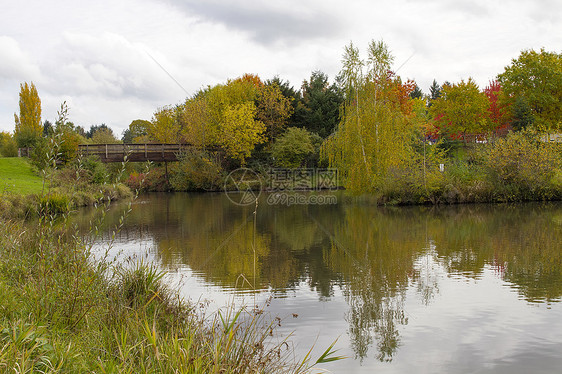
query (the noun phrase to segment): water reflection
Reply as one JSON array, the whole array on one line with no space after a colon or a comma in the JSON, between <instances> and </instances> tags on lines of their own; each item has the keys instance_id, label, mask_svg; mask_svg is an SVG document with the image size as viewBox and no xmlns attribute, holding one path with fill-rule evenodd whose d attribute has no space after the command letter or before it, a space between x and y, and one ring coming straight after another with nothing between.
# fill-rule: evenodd
<instances>
[{"instance_id":1,"label":"water reflection","mask_svg":"<svg viewBox=\"0 0 562 374\"><path fill-rule=\"evenodd\" d=\"M401 331L410 321L405 306L408 295L415 292L421 304L427 306L439 299L443 277L457 278L467 282L476 281L491 273L518 293L528 303L559 302L562 295L562 204L476 205L444 207L411 207L381 208L348 204L321 206L269 206L261 200L254 220L254 207L237 207L222 195L159 194L140 198L117 238L122 242L150 239L154 244L153 252L163 266L170 269L186 266L203 278L205 282L231 290L269 290L280 296L305 285L317 294L319 300L328 300L334 296L335 290L340 290L348 306L345 316L350 345L359 362L371 355L382 361L391 361L402 344ZM109 213L107 223L117 222L122 210L117 205ZM92 212L84 211L77 219L87 222Z\"/></svg>"}]
</instances>

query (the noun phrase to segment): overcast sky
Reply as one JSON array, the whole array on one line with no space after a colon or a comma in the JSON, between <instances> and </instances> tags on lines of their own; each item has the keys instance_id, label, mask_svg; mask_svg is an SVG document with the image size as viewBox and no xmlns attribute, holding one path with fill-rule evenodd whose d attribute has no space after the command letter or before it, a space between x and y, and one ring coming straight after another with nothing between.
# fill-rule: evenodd
<instances>
[{"instance_id":1,"label":"overcast sky","mask_svg":"<svg viewBox=\"0 0 562 374\"><path fill-rule=\"evenodd\" d=\"M525 49L545 49L560 53L562 49L562 2L558 0L426 0L422 1L406 0L378 1L368 0L294 0L274 1L238 0L113 0L79 1L22 0L10 2L5 1L0 12L0 131L13 131L20 83L34 81L42 101L43 120L54 121L61 103L66 100L71 121L88 129L91 125L105 123L119 136L133 119L150 119L154 110L161 106L179 103L202 87L219 83L246 73L258 74L264 80L277 75L298 88L314 69L328 73L331 82L340 69L343 47L351 41L365 54L368 41L383 39L390 47L395 57L395 68L401 77L414 79L426 93L433 79L453 82L473 77L482 88Z\"/></svg>"}]
</instances>

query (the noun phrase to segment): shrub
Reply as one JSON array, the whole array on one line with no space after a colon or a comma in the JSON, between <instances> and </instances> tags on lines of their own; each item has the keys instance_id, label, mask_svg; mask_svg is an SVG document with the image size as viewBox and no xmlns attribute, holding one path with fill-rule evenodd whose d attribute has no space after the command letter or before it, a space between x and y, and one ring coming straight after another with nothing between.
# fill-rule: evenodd
<instances>
[{"instance_id":1,"label":"shrub","mask_svg":"<svg viewBox=\"0 0 562 374\"><path fill-rule=\"evenodd\" d=\"M146 190L146 185L142 182L146 179L146 175L147 174L134 171L132 172L131 172L128 178L125 183L131 190L137 191Z\"/></svg>"},{"instance_id":2,"label":"shrub","mask_svg":"<svg viewBox=\"0 0 562 374\"><path fill-rule=\"evenodd\" d=\"M70 209L70 201L68 196L61 194L57 193L53 193L48 195L41 198L39 202L39 213L44 216L56 216L61 215L67 213Z\"/></svg>"},{"instance_id":3,"label":"shrub","mask_svg":"<svg viewBox=\"0 0 562 374\"><path fill-rule=\"evenodd\" d=\"M9 219L24 219L36 215L37 211L37 199L34 195L26 196L18 194L4 193L0 195L0 218Z\"/></svg>"},{"instance_id":4,"label":"shrub","mask_svg":"<svg viewBox=\"0 0 562 374\"><path fill-rule=\"evenodd\" d=\"M216 160L210 155L204 152L193 150L178 156L179 162L171 167L170 178L170 183L173 189L177 191L198 190L216 190L221 188L223 181L223 170Z\"/></svg>"},{"instance_id":5,"label":"shrub","mask_svg":"<svg viewBox=\"0 0 562 374\"><path fill-rule=\"evenodd\" d=\"M18 151L16 142L14 138L10 133L4 132L0 132L0 156L5 157L15 157L18 155Z\"/></svg>"},{"instance_id":6,"label":"shrub","mask_svg":"<svg viewBox=\"0 0 562 374\"><path fill-rule=\"evenodd\" d=\"M83 137L73 131L69 129L64 129L60 135L60 139L57 143L57 149L58 159L65 163L69 162L75 158L78 150L78 145L84 141Z\"/></svg>"},{"instance_id":7,"label":"shrub","mask_svg":"<svg viewBox=\"0 0 562 374\"><path fill-rule=\"evenodd\" d=\"M160 167L156 167L151 169L150 173L147 174L144 180L144 184L147 191L168 191L169 187L164 168Z\"/></svg>"},{"instance_id":8,"label":"shrub","mask_svg":"<svg viewBox=\"0 0 562 374\"><path fill-rule=\"evenodd\" d=\"M44 170L52 165L51 157L54 153L52 144L50 139L44 138L39 138L35 144L33 149L30 155L31 163L39 170Z\"/></svg>"},{"instance_id":9,"label":"shrub","mask_svg":"<svg viewBox=\"0 0 562 374\"><path fill-rule=\"evenodd\" d=\"M552 192L551 182L555 176L560 161L555 152L552 152L551 145L540 141L537 135L526 130L519 132L512 132L505 138L501 138L486 148L483 152L484 167L490 180L496 189L496 196L501 200L520 200L538 198L549 198Z\"/></svg>"},{"instance_id":10,"label":"shrub","mask_svg":"<svg viewBox=\"0 0 562 374\"><path fill-rule=\"evenodd\" d=\"M82 162L82 167L89 172L89 182L96 184L102 184L107 181L108 176L108 172L105 166L100 160L98 156L90 156L83 159Z\"/></svg>"}]
</instances>

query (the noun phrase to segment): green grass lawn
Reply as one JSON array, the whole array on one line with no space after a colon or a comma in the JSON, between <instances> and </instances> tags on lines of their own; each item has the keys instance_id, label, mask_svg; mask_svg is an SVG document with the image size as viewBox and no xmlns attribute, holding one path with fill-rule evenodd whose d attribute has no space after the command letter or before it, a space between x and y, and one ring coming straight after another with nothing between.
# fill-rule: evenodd
<instances>
[{"instance_id":1,"label":"green grass lawn","mask_svg":"<svg viewBox=\"0 0 562 374\"><path fill-rule=\"evenodd\" d=\"M18 194L29 194L40 193L42 189L42 179L34 172L32 167L26 158L18 158L14 157L8 158L4 158L0 157L0 194L4 192L10 192Z\"/></svg>"}]
</instances>

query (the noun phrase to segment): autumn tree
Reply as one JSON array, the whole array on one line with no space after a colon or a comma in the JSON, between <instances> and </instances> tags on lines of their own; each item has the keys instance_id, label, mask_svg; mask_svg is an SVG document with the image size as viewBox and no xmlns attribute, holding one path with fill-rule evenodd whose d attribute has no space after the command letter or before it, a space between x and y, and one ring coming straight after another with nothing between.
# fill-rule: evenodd
<instances>
[{"instance_id":1,"label":"autumn tree","mask_svg":"<svg viewBox=\"0 0 562 374\"><path fill-rule=\"evenodd\" d=\"M518 59L513 59L511 65L505 67L504 72L498 75L498 80L501 84L506 94L506 100L510 103L515 103L518 97L523 98L521 102L525 102L529 107L534 118L533 124L538 130L547 131L560 130L562 126L562 54L554 52L548 52L543 49L539 52L528 50L522 51Z\"/></svg>"},{"instance_id":2,"label":"autumn tree","mask_svg":"<svg viewBox=\"0 0 562 374\"><path fill-rule=\"evenodd\" d=\"M395 77L391 70L393 57L385 43L372 41L369 45L367 61L360 58L359 51L352 43L345 47L342 72L345 88L345 99L342 118L335 133L327 140L323 148L323 153L328 159L331 166L339 169L346 187L356 192L365 192L374 190L381 186L391 171L400 169L412 160L412 128L411 119L412 113L409 95L413 88L413 82L402 83L399 77Z\"/></svg>"},{"instance_id":3,"label":"autumn tree","mask_svg":"<svg viewBox=\"0 0 562 374\"><path fill-rule=\"evenodd\" d=\"M264 84L259 76L255 74L245 73L245 74L238 78L234 80L235 84L237 82L250 83L254 88L258 89L264 85L262 84Z\"/></svg>"},{"instance_id":4,"label":"autumn tree","mask_svg":"<svg viewBox=\"0 0 562 374\"><path fill-rule=\"evenodd\" d=\"M123 132L122 141L125 143L146 143L150 141L148 136L151 126L151 122L146 120L137 119L132 121L127 129Z\"/></svg>"},{"instance_id":5,"label":"autumn tree","mask_svg":"<svg viewBox=\"0 0 562 374\"><path fill-rule=\"evenodd\" d=\"M502 100L504 95L501 84L496 80L490 82L488 86L483 91L489 101L488 114L492 126L494 130L505 129L510 124L511 116L511 109L509 104Z\"/></svg>"},{"instance_id":6,"label":"autumn tree","mask_svg":"<svg viewBox=\"0 0 562 374\"><path fill-rule=\"evenodd\" d=\"M41 102L36 88L32 81L30 85L26 82L20 85L19 104L19 116L14 113L15 121L15 127L14 136L19 148L24 147L33 146L37 140L42 135L43 127L41 121Z\"/></svg>"},{"instance_id":7,"label":"autumn tree","mask_svg":"<svg viewBox=\"0 0 562 374\"><path fill-rule=\"evenodd\" d=\"M254 76L247 75L245 79L241 78L229 81L225 84L219 84L197 94L184 108L182 131L184 139L196 139L204 135L204 145L223 148L227 156L243 164L246 158L250 156L256 145L265 142L266 125L257 118L257 108L255 104L259 87Z\"/></svg>"},{"instance_id":8,"label":"autumn tree","mask_svg":"<svg viewBox=\"0 0 562 374\"><path fill-rule=\"evenodd\" d=\"M244 164L245 159L249 157L256 144L263 143L266 139L264 134L266 129L264 124L254 119L256 110L255 105L251 102L246 102L229 107L224 110L219 131L220 140L219 144L224 147L228 155Z\"/></svg>"},{"instance_id":9,"label":"autumn tree","mask_svg":"<svg viewBox=\"0 0 562 374\"><path fill-rule=\"evenodd\" d=\"M166 106L158 109L154 114L150 125L148 131L150 138L159 143L178 143L180 136L180 129L176 119L176 111L174 107L170 106Z\"/></svg>"},{"instance_id":10,"label":"autumn tree","mask_svg":"<svg viewBox=\"0 0 562 374\"><path fill-rule=\"evenodd\" d=\"M440 129L441 133L454 137L461 136L465 140L467 134L479 133L490 130L490 121L488 117L488 111L489 103L487 98L479 89L477 84L469 77L468 81L461 80L459 84L444 85L440 97L433 101L430 111L435 122Z\"/></svg>"},{"instance_id":11,"label":"autumn tree","mask_svg":"<svg viewBox=\"0 0 562 374\"><path fill-rule=\"evenodd\" d=\"M293 108L291 104L291 99L283 95L279 86L276 83L263 85L258 89L256 97L256 118L266 126L266 134L270 142L285 130L287 123L287 121L293 112Z\"/></svg>"},{"instance_id":12,"label":"autumn tree","mask_svg":"<svg viewBox=\"0 0 562 374\"><path fill-rule=\"evenodd\" d=\"M211 145L213 137L211 133L209 109L207 105L207 97L204 95L195 95L194 97L187 99L183 106L182 111L180 116L182 141L195 146L200 149L202 149L207 146Z\"/></svg>"}]
</instances>

